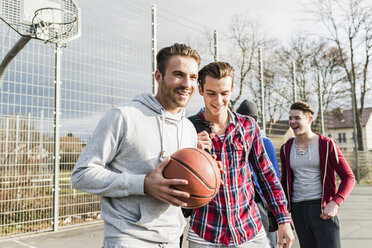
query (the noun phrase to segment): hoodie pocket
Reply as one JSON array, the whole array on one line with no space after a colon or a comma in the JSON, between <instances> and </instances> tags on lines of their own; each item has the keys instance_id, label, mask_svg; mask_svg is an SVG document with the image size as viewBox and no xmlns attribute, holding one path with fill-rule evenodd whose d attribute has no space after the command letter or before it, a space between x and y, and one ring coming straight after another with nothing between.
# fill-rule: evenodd
<instances>
[{"instance_id":1,"label":"hoodie pocket","mask_svg":"<svg viewBox=\"0 0 372 248\"><path fill-rule=\"evenodd\" d=\"M169 225L173 222L176 222L176 218L177 210L181 216L181 210L166 203L158 202L142 202L139 206L139 215L137 221L127 221L136 226L144 228L148 230L152 230ZM122 227L124 227L126 223L122 223Z\"/></svg>"}]
</instances>

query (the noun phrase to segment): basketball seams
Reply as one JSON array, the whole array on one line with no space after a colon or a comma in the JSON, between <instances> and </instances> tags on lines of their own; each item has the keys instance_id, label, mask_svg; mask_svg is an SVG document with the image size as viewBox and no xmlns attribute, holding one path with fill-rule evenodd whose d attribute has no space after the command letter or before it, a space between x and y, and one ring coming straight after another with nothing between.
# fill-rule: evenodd
<instances>
[{"instance_id":1,"label":"basketball seams","mask_svg":"<svg viewBox=\"0 0 372 248\"><path fill-rule=\"evenodd\" d=\"M182 161L176 158L172 157L171 158L176 161L190 171L198 178L199 178L202 183L210 189L213 190L215 189L215 187L211 187L197 172L188 165ZM216 180L215 180L216 182L218 181Z\"/></svg>"},{"instance_id":2,"label":"basketball seams","mask_svg":"<svg viewBox=\"0 0 372 248\"><path fill-rule=\"evenodd\" d=\"M199 208L210 202L216 195L219 191L220 185L219 169L215 160L206 152L202 150L189 147L191 148L184 148L174 153L170 156L171 160L169 165L164 168L163 175L167 178L183 178L189 181L190 186L184 185L174 185L174 188L183 191L190 192L190 198L177 197L182 201L187 202L188 205L183 208L192 209Z\"/></svg>"},{"instance_id":3,"label":"basketball seams","mask_svg":"<svg viewBox=\"0 0 372 248\"><path fill-rule=\"evenodd\" d=\"M215 176L215 182L218 184L218 181L216 172L213 167L212 162L211 162L209 157L205 156L205 154L203 154L199 149L193 148L189 148L192 149L196 151L206 158L209 162L211 166L212 164L212 168ZM219 189L219 185L216 185L217 186L213 189L215 190L214 195L216 195L218 193ZM222 178L221 179L222 181Z\"/></svg>"}]
</instances>

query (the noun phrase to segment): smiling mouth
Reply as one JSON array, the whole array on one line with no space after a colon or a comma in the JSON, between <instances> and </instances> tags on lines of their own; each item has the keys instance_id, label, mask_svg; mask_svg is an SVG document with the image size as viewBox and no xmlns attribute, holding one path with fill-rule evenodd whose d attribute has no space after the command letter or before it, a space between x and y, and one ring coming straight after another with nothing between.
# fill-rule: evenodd
<instances>
[{"instance_id":1,"label":"smiling mouth","mask_svg":"<svg viewBox=\"0 0 372 248\"><path fill-rule=\"evenodd\" d=\"M188 98L191 94L191 92L189 91L177 91L177 94L182 98Z\"/></svg>"},{"instance_id":2,"label":"smiling mouth","mask_svg":"<svg viewBox=\"0 0 372 248\"><path fill-rule=\"evenodd\" d=\"M223 106L223 105L216 106L212 105L213 108L217 110L221 109Z\"/></svg>"}]
</instances>

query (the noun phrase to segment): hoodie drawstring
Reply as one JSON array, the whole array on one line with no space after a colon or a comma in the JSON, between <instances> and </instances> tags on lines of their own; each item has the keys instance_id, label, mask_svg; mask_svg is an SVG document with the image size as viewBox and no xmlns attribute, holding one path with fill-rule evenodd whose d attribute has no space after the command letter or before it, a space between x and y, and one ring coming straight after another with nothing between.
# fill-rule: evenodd
<instances>
[{"instance_id":1,"label":"hoodie drawstring","mask_svg":"<svg viewBox=\"0 0 372 248\"><path fill-rule=\"evenodd\" d=\"M165 157L166 152L164 146L164 135L165 117L165 112L162 108L161 110L161 119L162 117L161 126L161 151L159 160L162 162L166 159L166 155ZM179 126L178 124L179 123L175 124L177 128L177 150L180 150L181 148L181 147L183 136L184 122L183 118L185 118L183 115L181 118L181 134L179 134Z\"/></svg>"},{"instance_id":2,"label":"hoodie drawstring","mask_svg":"<svg viewBox=\"0 0 372 248\"><path fill-rule=\"evenodd\" d=\"M165 156L164 143L164 132L165 118L165 114L163 109L161 109L161 115L162 119L161 126L161 152L159 160L162 162L165 160Z\"/></svg>"},{"instance_id":3,"label":"hoodie drawstring","mask_svg":"<svg viewBox=\"0 0 372 248\"><path fill-rule=\"evenodd\" d=\"M183 115L181 118L181 133L179 138L178 135L179 135L178 128L178 123L177 126L177 130L178 146L178 150L182 149L181 148L182 141L183 135L184 122L183 118L185 118Z\"/></svg>"}]
</instances>

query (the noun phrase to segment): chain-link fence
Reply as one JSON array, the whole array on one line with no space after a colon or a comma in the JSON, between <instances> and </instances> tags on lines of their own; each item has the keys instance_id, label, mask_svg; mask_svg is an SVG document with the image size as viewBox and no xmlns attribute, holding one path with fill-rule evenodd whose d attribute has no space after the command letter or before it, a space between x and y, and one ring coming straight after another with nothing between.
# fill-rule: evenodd
<instances>
[{"instance_id":1,"label":"chain-link fence","mask_svg":"<svg viewBox=\"0 0 372 248\"><path fill-rule=\"evenodd\" d=\"M184 43L197 48L202 57L202 65L214 60L211 41L207 39L213 31L211 28L186 19L162 9L156 9L156 22L154 26L150 1L114 0L100 1L78 0L77 5L82 9L82 34L80 38L69 43L62 51L62 73L60 142L59 195L58 205L53 199L54 191L54 122L54 50L38 40L31 40L12 62L0 88L0 238L21 234L53 230L53 210L58 208L58 223L60 227L100 221L99 197L76 190L71 187L70 178L72 168L89 138L100 117L111 107L128 101L139 93L152 91L152 27L156 27L157 49L177 42ZM277 121L266 124L266 135L271 138L277 150L292 134L286 121ZM0 54L3 58L20 37L4 23L0 23ZM203 105L201 97L196 93L187 108L188 115L196 113ZM371 167L371 153L359 154L360 170L368 172ZM347 157L352 165L353 158L352 154ZM367 174L367 180L371 180L371 173Z\"/></svg>"},{"instance_id":2,"label":"chain-link fence","mask_svg":"<svg viewBox=\"0 0 372 248\"><path fill-rule=\"evenodd\" d=\"M72 189L70 179L71 171L84 146L102 114L111 107L132 99L137 94L151 90L151 4L141 1L98 1L78 0L77 5L82 9L82 34L80 38L67 44L67 48L62 49L62 59L61 120L60 133L59 201L54 201L54 129L53 124L54 98L54 49L37 40L31 40L12 62L2 83L0 92L0 237L50 230L54 229L53 221L54 209L58 209L58 223L60 227L90 222L100 221L99 197ZM2 21L0 25L1 57L4 57L20 37Z\"/></svg>"}]
</instances>

